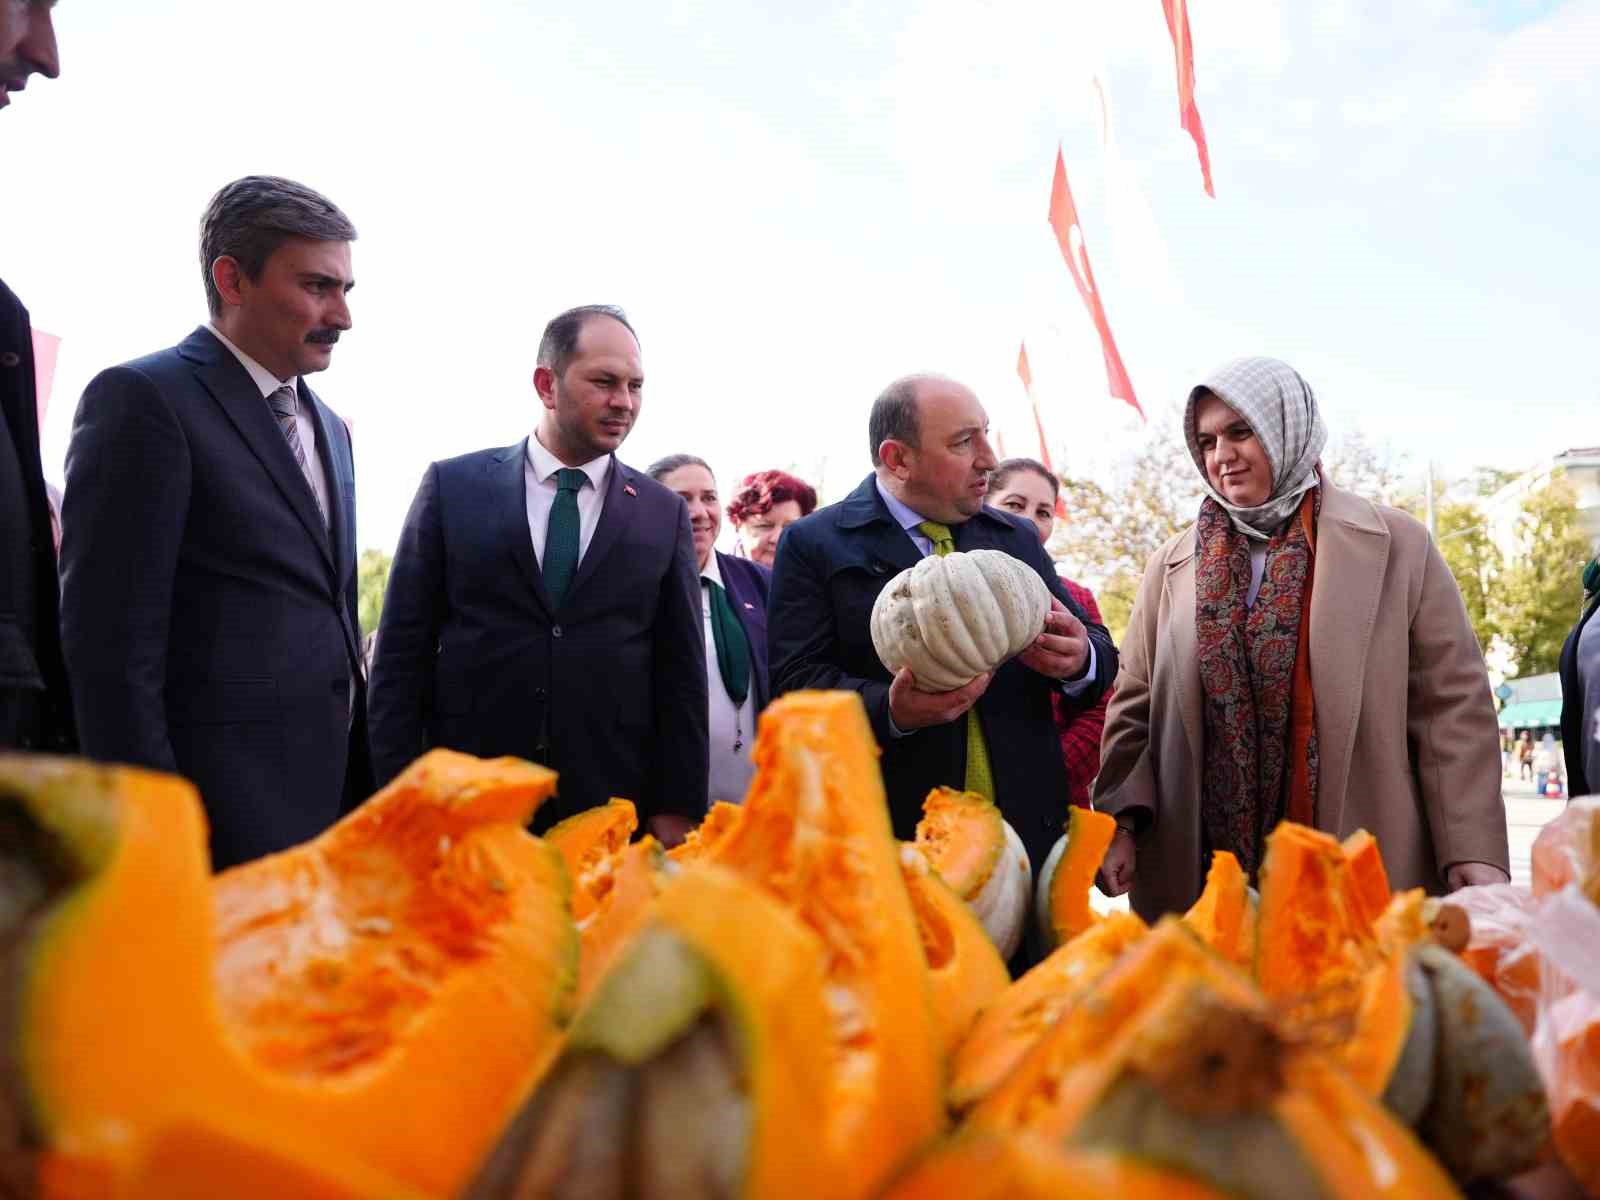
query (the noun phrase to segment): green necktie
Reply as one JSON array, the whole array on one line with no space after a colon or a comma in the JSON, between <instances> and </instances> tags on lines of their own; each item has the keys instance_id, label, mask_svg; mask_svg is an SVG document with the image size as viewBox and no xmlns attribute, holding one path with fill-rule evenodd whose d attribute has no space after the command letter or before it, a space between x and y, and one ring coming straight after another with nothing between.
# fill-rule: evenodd
<instances>
[{"instance_id":1,"label":"green necktie","mask_svg":"<svg viewBox=\"0 0 1600 1200\"><path fill-rule=\"evenodd\" d=\"M583 471L572 468L562 468L556 472L558 491L548 517L543 561L541 569L546 588L555 607L559 608L577 568L580 533L580 523L576 500L577 493L586 477Z\"/></svg>"},{"instance_id":2,"label":"green necktie","mask_svg":"<svg viewBox=\"0 0 1600 1200\"><path fill-rule=\"evenodd\" d=\"M717 582L703 578L702 583L709 589L712 632L720 674L728 695L736 708L742 705L748 695L751 665L750 650L747 636L728 599L725 589Z\"/></svg>"},{"instance_id":3,"label":"green necktie","mask_svg":"<svg viewBox=\"0 0 1600 1200\"><path fill-rule=\"evenodd\" d=\"M967 749L964 789L981 795L992 802L996 800L989 755L976 708L966 713ZM921 522L916 528L933 543L935 555L942 557L955 552L953 533L948 526L935 522Z\"/></svg>"}]
</instances>

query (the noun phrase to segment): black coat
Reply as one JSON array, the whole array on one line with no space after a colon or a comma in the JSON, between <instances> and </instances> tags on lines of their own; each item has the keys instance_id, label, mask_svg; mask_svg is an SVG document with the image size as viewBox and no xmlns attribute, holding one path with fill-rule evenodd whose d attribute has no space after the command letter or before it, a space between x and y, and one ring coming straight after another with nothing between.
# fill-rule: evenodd
<instances>
[{"instance_id":1,"label":"black coat","mask_svg":"<svg viewBox=\"0 0 1600 1200\"><path fill-rule=\"evenodd\" d=\"M775 695L802 688L845 688L860 692L882 753L881 765L896 837L911 839L927 792L938 786L963 787L966 761L966 728L963 720L894 737L888 722L888 691L892 676L875 655L868 620L877 595L893 577L923 556L884 505L871 474L845 500L817 511L785 530L775 563L770 614L770 655ZM1068 782L1052 717L1051 694L1058 686L1014 659L1000 667L976 707L987 741L998 804L1025 844L1036 871L1063 829L1070 803ZM1063 588L1031 524L990 507L953 529L957 550L1000 549L1032 565L1054 595L1086 625L1097 656L1094 684L1066 703L1070 713L1095 704L1115 677L1118 656L1107 630L1089 620Z\"/></svg>"},{"instance_id":2,"label":"black coat","mask_svg":"<svg viewBox=\"0 0 1600 1200\"><path fill-rule=\"evenodd\" d=\"M75 745L70 698L60 646L57 565L41 462L32 337L28 313L16 296L0 281L0 749L34 749L68 753Z\"/></svg>"},{"instance_id":3,"label":"black coat","mask_svg":"<svg viewBox=\"0 0 1600 1200\"><path fill-rule=\"evenodd\" d=\"M300 381L299 396L315 415L317 455L330 487L331 535L280 427L244 366L203 326L178 346L105 371L91 381L80 403L68 454L63 519L63 638L84 752L91 757L181 773L200 787L210 825L213 858L218 868L285 848L315 836L370 793L357 610L353 458L347 426Z\"/></svg>"},{"instance_id":4,"label":"black coat","mask_svg":"<svg viewBox=\"0 0 1600 1200\"><path fill-rule=\"evenodd\" d=\"M754 711L759 714L769 702L771 697L768 656L768 627L767 612L770 594L771 571L761 564L713 550L729 601L749 640L753 681Z\"/></svg>"},{"instance_id":5,"label":"black coat","mask_svg":"<svg viewBox=\"0 0 1600 1200\"><path fill-rule=\"evenodd\" d=\"M1585 712L1585 681L1579 677L1578 644L1586 626L1600 608L1600 567L1592 561L1585 574L1586 598L1580 619L1564 643L1559 660L1559 671L1563 700L1560 721L1564 757L1567 769L1568 794L1573 797L1593 794L1600 781L1587 779L1584 767L1584 745L1595 732L1591 726L1596 714Z\"/></svg>"},{"instance_id":6,"label":"black coat","mask_svg":"<svg viewBox=\"0 0 1600 1200\"><path fill-rule=\"evenodd\" d=\"M642 821L665 811L700 817L708 788L707 691L699 578L686 505L679 496L613 458L596 530L558 610L545 589L527 525L523 443L435 463L428 467L407 518L392 566L377 639L370 706L374 759L380 781L393 776L429 747L443 746L483 756L512 755L543 763L559 772L558 796L540 810L535 829L618 796L634 801Z\"/></svg>"}]
</instances>

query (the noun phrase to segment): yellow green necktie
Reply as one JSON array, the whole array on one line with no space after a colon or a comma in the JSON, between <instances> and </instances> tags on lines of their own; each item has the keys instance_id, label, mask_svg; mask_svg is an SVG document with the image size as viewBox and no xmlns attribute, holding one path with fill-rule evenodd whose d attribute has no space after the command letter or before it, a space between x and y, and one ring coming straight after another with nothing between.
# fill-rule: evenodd
<instances>
[{"instance_id":1,"label":"yellow green necktie","mask_svg":"<svg viewBox=\"0 0 1600 1200\"><path fill-rule=\"evenodd\" d=\"M992 802L996 800L989 755L976 708L972 708L966 713L967 748L964 789L981 795ZM949 526L929 521L918 524L918 530L932 542L935 555L942 557L955 551L953 534Z\"/></svg>"}]
</instances>

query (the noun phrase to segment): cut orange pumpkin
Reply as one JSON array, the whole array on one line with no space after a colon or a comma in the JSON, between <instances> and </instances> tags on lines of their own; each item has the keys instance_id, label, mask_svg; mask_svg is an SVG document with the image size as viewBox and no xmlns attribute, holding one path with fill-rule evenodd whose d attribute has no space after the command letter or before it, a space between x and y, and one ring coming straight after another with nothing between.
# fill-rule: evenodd
<instances>
[{"instance_id":1,"label":"cut orange pumpkin","mask_svg":"<svg viewBox=\"0 0 1600 1200\"><path fill-rule=\"evenodd\" d=\"M708 849L718 841L738 821L741 810L740 805L724 801L717 801L712 804L706 817L679 845L667 851L669 860L680 863L687 863L704 857Z\"/></svg>"},{"instance_id":2,"label":"cut orange pumpkin","mask_svg":"<svg viewBox=\"0 0 1600 1200\"><path fill-rule=\"evenodd\" d=\"M983 1010L959 1048L953 1064L949 1100L953 1108L968 1109L997 1087L1045 1034L1057 1024L1082 995L1086 994L1129 947L1147 933L1145 922L1131 912L1115 912L1032 967Z\"/></svg>"},{"instance_id":3,"label":"cut orange pumpkin","mask_svg":"<svg viewBox=\"0 0 1600 1200\"><path fill-rule=\"evenodd\" d=\"M1022 941L1032 894L1032 869L1019 836L993 802L979 794L939 787L927 795L915 834L915 844L938 875L970 906L1004 959L1009 959Z\"/></svg>"},{"instance_id":4,"label":"cut orange pumpkin","mask_svg":"<svg viewBox=\"0 0 1600 1200\"><path fill-rule=\"evenodd\" d=\"M920 851L913 844L901 847L902 872L916 918L932 989L932 1000L943 1056L951 1057L965 1038L979 1012L1004 993L1010 982L1009 972L990 938L968 905L930 868Z\"/></svg>"},{"instance_id":5,"label":"cut orange pumpkin","mask_svg":"<svg viewBox=\"0 0 1600 1200\"><path fill-rule=\"evenodd\" d=\"M467 1200L561 1200L575 1196L740 1197L744 1200L841 1194L833 1162L799 1131L814 1129L834 1091L830 1057L817 1051L830 1037L821 944L786 907L734 873L702 864L688 868L662 892L649 918L571 1029L559 1061L534 1089L467 1191Z\"/></svg>"},{"instance_id":6,"label":"cut orange pumpkin","mask_svg":"<svg viewBox=\"0 0 1600 1200\"><path fill-rule=\"evenodd\" d=\"M854 692L795 692L782 697L763 712L754 753L755 777L735 821L706 853L707 860L733 869L791 908L821 941L834 1027L828 1045L835 1086L817 1132L818 1152L850 1167L840 1200L874 1194L907 1155L938 1133L942 1125L940 1041L916 918L901 875L898 844L892 834L874 740L860 697Z\"/></svg>"},{"instance_id":7,"label":"cut orange pumpkin","mask_svg":"<svg viewBox=\"0 0 1600 1200\"><path fill-rule=\"evenodd\" d=\"M1200 897L1183 918L1184 922L1200 939L1228 961L1245 970L1251 969L1254 959L1256 909L1247 878L1232 852L1216 851L1213 856L1205 887Z\"/></svg>"},{"instance_id":8,"label":"cut orange pumpkin","mask_svg":"<svg viewBox=\"0 0 1600 1200\"><path fill-rule=\"evenodd\" d=\"M1353 888L1360 901L1363 913L1369 922L1376 922L1389 904L1392 894L1386 871L1376 839L1363 828L1353 833L1342 842L1342 848L1349 866Z\"/></svg>"},{"instance_id":9,"label":"cut orange pumpkin","mask_svg":"<svg viewBox=\"0 0 1600 1200\"><path fill-rule=\"evenodd\" d=\"M551 1054L570 999L577 947L559 854L522 828L554 786L555 774L532 764L432 751L369 802L312 843L210 877L203 816L192 786L171 776L59 760L9 759L0 764L0 804L29 847L16 860L42 883L15 927L13 980L23 991L16 1038L30 1121L42 1145L71 1163L125 1182L138 1179L149 1155L191 1126L246 1130L271 1154L369 1165L406 1186L437 1194L458 1188L527 1084ZM227 1193L238 1198L283 1194L242 1174Z\"/></svg>"},{"instance_id":10,"label":"cut orange pumpkin","mask_svg":"<svg viewBox=\"0 0 1600 1200\"><path fill-rule=\"evenodd\" d=\"M1036 905L1040 930L1046 945L1052 947L1066 943L1092 925L1097 917L1089 904L1089 892L1116 830L1115 818L1106 813L1074 807L1070 811L1065 833L1052 849L1038 877Z\"/></svg>"},{"instance_id":11,"label":"cut orange pumpkin","mask_svg":"<svg viewBox=\"0 0 1600 1200\"><path fill-rule=\"evenodd\" d=\"M583 910L584 916L577 921L582 946L575 1004L580 1007L594 994L595 988L643 922L649 906L664 885L666 859L660 843L648 835L637 842L623 844L618 850L599 858L574 882L574 910Z\"/></svg>"},{"instance_id":12,"label":"cut orange pumpkin","mask_svg":"<svg viewBox=\"0 0 1600 1200\"><path fill-rule=\"evenodd\" d=\"M613 798L607 804L582 811L559 822L544 834L544 839L561 854L569 879L575 885L591 873L600 863L621 851L637 828L635 807L629 800ZM592 911L597 898L593 889L575 887L572 897L572 913L574 920L581 921Z\"/></svg>"}]
</instances>

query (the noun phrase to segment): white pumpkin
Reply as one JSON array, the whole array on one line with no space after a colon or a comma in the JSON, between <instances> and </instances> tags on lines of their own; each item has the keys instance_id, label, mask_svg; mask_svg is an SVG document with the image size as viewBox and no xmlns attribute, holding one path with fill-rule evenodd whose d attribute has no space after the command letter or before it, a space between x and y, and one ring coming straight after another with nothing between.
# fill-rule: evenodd
<instances>
[{"instance_id":1,"label":"white pumpkin","mask_svg":"<svg viewBox=\"0 0 1600 1200\"><path fill-rule=\"evenodd\" d=\"M1020 837L1009 822L1003 822L1006 845L988 879L978 893L967 901L995 945L1002 959L1009 960L1020 945L1030 910L1033 888L1031 864Z\"/></svg>"},{"instance_id":2,"label":"white pumpkin","mask_svg":"<svg viewBox=\"0 0 1600 1200\"><path fill-rule=\"evenodd\" d=\"M925 558L890 581L877 598L870 619L870 631L877 656L892 673L909 666L919 691L942 692L958 689L982 673L992 670L1024 650L1042 631L1052 603L1049 590L1034 568L1003 551L981 549Z\"/></svg>"}]
</instances>

